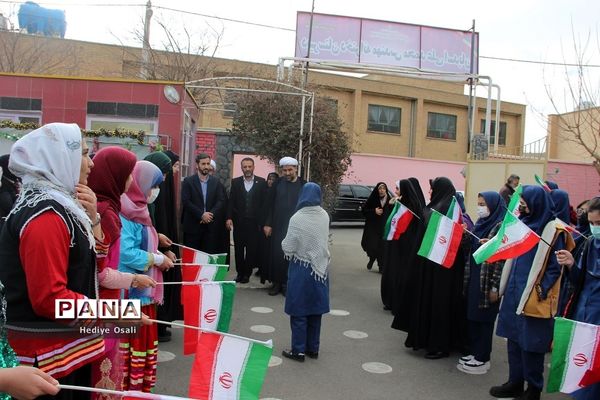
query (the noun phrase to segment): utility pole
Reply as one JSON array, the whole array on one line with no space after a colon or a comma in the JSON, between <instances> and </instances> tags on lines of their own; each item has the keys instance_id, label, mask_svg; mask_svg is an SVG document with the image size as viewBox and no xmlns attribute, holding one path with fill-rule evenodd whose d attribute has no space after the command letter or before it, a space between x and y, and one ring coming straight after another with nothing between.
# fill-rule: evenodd
<instances>
[{"instance_id":1,"label":"utility pole","mask_svg":"<svg viewBox=\"0 0 600 400\"><path fill-rule=\"evenodd\" d=\"M469 95L468 118L468 130L467 153L471 152L471 141L473 137L475 127L476 105L476 85L473 77L474 71L475 49L475 21L473 18L472 27L471 46L470 69L469 88Z\"/></svg>"},{"instance_id":2,"label":"utility pole","mask_svg":"<svg viewBox=\"0 0 600 400\"><path fill-rule=\"evenodd\" d=\"M301 119L300 123L299 152L298 150L299 159L298 174L300 175L302 171L303 143L303 137L304 119L306 104L306 96L301 96L302 101L301 108ZM315 0L312 0L312 4L310 21L308 39L308 46L306 58L309 59L311 47L314 12L314 8ZM303 70L303 75L301 87L305 91L308 80L309 62L306 61ZM314 97L312 101L310 120L311 120L309 136L309 145L312 140L312 122L314 107ZM305 177L308 181L310 177L310 150L307 157L307 165Z\"/></svg>"},{"instance_id":3,"label":"utility pole","mask_svg":"<svg viewBox=\"0 0 600 400\"><path fill-rule=\"evenodd\" d=\"M315 0L312 0L312 4L310 21L308 37L308 46L306 58L309 59L310 57L311 46L312 36L313 23L314 13L314 8ZM309 63L307 60L304 67L303 74L302 89L305 89L308 79L308 73Z\"/></svg>"},{"instance_id":4,"label":"utility pole","mask_svg":"<svg viewBox=\"0 0 600 400\"><path fill-rule=\"evenodd\" d=\"M150 28L151 18L153 14L151 2L150 0L146 4L146 10L144 24L144 31L142 53L142 64L140 70L140 75L142 79L148 79L148 69L150 46L149 42L150 38Z\"/></svg>"}]
</instances>

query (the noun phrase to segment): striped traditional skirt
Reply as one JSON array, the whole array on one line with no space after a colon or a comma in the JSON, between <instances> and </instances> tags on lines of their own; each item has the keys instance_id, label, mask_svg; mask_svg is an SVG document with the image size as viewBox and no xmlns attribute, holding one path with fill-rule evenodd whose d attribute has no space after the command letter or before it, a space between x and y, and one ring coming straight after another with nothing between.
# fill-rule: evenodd
<instances>
[{"instance_id":1,"label":"striped traditional skirt","mask_svg":"<svg viewBox=\"0 0 600 400\"><path fill-rule=\"evenodd\" d=\"M121 342L120 346L124 371L123 390L134 390L151 393L156 383L156 374L158 343L157 325L153 323L150 325L143 325L139 327L136 334L132 334L129 339ZM146 314L150 319L156 319L156 304L142 306L142 313Z\"/></svg>"}]
</instances>

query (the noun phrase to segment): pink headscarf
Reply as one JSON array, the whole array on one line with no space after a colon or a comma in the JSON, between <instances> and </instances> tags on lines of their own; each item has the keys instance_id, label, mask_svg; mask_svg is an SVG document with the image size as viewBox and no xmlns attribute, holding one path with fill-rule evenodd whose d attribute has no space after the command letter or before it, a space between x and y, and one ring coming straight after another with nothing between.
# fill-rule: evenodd
<instances>
[{"instance_id":1,"label":"pink headscarf","mask_svg":"<svg viewBox=\"0 0 600 400\"><path fill-rule=\"evenodd\" d=\"M128 191L121 196L121 214L128 220L139 223L146 226L153 226L147 205L147 199L152 188L160 184L164 178L162 173L158 167L151 162L142 160L137 162L133 170L133 181Z\"/></svg>"},{"instance_id":2,"label":"pink headscarf","mask_svg":"<svg viewBox=\"0 0 600 400\"><path fill-rule=\"evenodd\" d=\"M128 220L144 225L144 229L142 235L141 249L154 254L158 252L158 235L152 224L147 205L147 199L152 188L160 184L164 178L162 173L158 167L150 162L141 160L137 162L132 173L133 177L133 181L128 191L121 196L121 214ZM163 300L163 286L159 284L155 288L139 289L131 289L131 292L138 290L144 295L151 297L156 304L162 304ZM157 267L152 267L145 273L159 283L163 281L162 273Z\"/></svg>"}]
</instances>

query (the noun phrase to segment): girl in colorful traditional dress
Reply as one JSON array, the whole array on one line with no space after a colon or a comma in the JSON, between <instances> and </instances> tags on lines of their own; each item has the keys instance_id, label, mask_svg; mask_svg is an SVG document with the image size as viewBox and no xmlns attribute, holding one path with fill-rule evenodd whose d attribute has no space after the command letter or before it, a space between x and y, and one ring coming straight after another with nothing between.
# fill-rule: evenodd
<instances>
[{"instance_id":1,"label":"girl in colorful traditional dress","mask_svg":"<svg viewBox=\"0 0 600 400\"><path fill-rule=\"evenodd\" d=\"M11 150L9 168L24 184L14 207L7 218L0 237L0 279L6 287L8 339L22 365L36 366L63 384L91 385L90 364L104 354L104 342L102 337L94 333L80 334L80 327L85 327L86 320L55 320L55 301L68 299L73 301L97 298L97 280L95 247L96 237L102 242L103 236L97 212L95 194L86 184L93 165L79 127L75 124L52 123L30 132L15 143ZM64 390L58 393L57 398L86 398L85 394Z\"/></svg>"},{"instance_id":2,"label":"girl in colorful traditional dress","mask_svg":"<svg viewBox=\"0 0 600 400\"><path fill-rule=\"evenodd\" d=\"M135 154L123 148L115 146L109 146L98 151L94 157L94 167L88 179L89 186L95 193L98 199L98 211L101 217L101 226L105 236L104 244L96 243L100 299L121 299L121 289L138 288L146 288L155 285L155 281L149 275L118 272L120 251L121 223L119 215L121 208L120 196L128 190L133 180L132 173L136 163L136 158ZM120 390L123 384L123 358L119 353L119 337L105 337L105 356L92 365L93 387L115 390ZM94 394L93 398L107 398L107 396Z\"/></svg>"},{"instance_id":3,"label":"girl in colorful traditional dress","mask_svg":"<svg viewBox=\"0 0 600 400\"><path fill-rule=\"evenodd\" d=\"M167 270L173 267L173 261L158 251L158 235L152 224L147 205L153 202L158 194L158 186L163 180L163 175L159 168L150 162L146 161L138 161L133 171L133 182L125 194L121 195L121 222L122 226L119 267L119 271L147 275L159 283L156 287L145 289L132 288L128 294L129 298L141 300L142 312L151 319L156 319L156 305L161 304L163 300L162 271ZM156 382L156 369L158 337L156 324L141 326L136 334L130 336L128 343L121 344L126 358L124 371L125 377L124 390L138 390L150 393Z\"/></svg>"}]
</instances>

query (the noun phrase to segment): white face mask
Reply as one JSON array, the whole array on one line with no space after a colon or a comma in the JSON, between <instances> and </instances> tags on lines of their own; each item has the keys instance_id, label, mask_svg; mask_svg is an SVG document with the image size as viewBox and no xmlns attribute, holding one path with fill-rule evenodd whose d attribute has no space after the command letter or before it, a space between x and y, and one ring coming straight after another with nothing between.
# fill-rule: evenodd
<instances>
[{"instance_id":1,"label":"white face mask","mask_svg":"<svg viewBox=\"0 0 600 400\"><path fill-rule=\"evenodd\" d=\"M147 198L147 202L148 204L152 204L156 199L158 196L160 192L160 188L152 188L149 197Z\"/></svg>"},{"instance_id":2,"label":"white face mask","mask_svg":"<svg viewBox=\"0 0 600 400\"><path fill-rule=\"evenodd\" d=\"M479 218L485 218L489 216L490 214L490 212L487 206L478 206L477 209L477 214Z\"/></svg>"}]
</instances>

